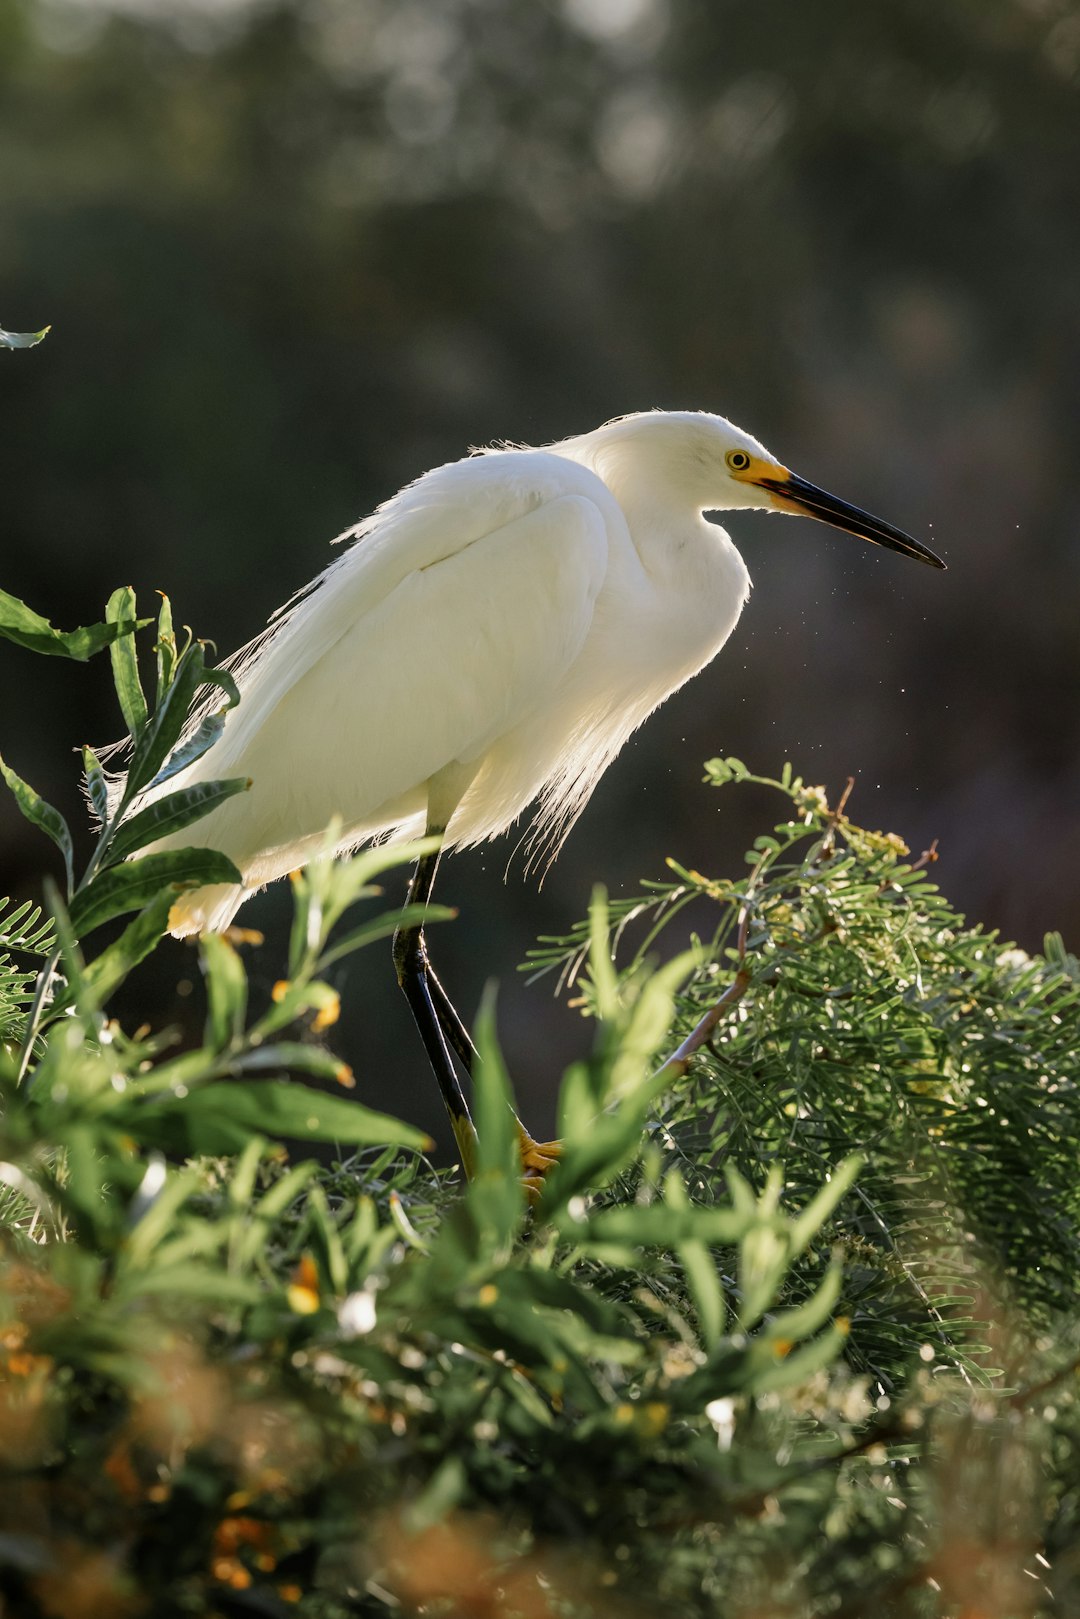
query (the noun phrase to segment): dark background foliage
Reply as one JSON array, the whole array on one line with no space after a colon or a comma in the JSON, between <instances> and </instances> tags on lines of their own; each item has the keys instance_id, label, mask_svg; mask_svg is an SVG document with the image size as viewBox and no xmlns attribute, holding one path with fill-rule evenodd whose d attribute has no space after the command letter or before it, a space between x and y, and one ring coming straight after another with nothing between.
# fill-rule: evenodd
<instances>
[{"instance_id":1,"label":"dark background foliage","mask_svg":"<svg viewBox=\"0 0 1080 1619\"><path fill-rule=\"evenodd\" d=\"M2 356L3 585L66 627L95 619L115 582L170 590L178 614L229 652L328 560L327 540L410 477L493 437L542 442L649 405L714 409L747 426L797 470L930 541L951 565L943 577L814 526L747 515L731 521L758 587L733 640L714 667L666 706L613 769L538 898L506 845L453 863L440 896L463 904L464 920L439 940L447 976L470 1013L491 970L503 977L503 1039L520 1089L541 1112L580 1029L545 996L510 983L510 966L536 931L563 931L599 877L616 893L661 870L667 852L712 871L733 869L760 813L752 792L719 799L697 787L703 757L730 750L773 772L785 757L832 785L855 772L859 817L943 847L942 883L956 904L1031 946L1049 926L1080 932L1076 609L1080 580L1077 510L1080 7L1071 0L926 0L730 3L726 0L439 0L301 0L271 5L0 0L1 319L10 328L55 327L35 353ZM27 701L23 653L0 646L5 754L53 800L73 809L76 772L50 741L41 714L60 705L72 743L118 734L105 666L86 679L59 665ZM339 1042L371 1096L407 1028L387 965L352 975ZM38 880L38 843L3 803L0 890L30 893ZM431 1125L437 1112L416 1046L405 1100L393 1071L394 1101ZM183 1015L171 993L180 948L139 1002L148 1014ZM284 902L269 895L244 920L279 926Z\"/></svg>"}]
</instances>

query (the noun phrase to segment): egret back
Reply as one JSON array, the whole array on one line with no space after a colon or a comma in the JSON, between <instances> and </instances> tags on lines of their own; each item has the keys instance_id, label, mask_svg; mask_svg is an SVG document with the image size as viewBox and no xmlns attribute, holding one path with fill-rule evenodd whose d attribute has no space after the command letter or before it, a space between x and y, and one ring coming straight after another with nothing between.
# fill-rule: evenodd
<instances>
[{"instance_id":1,"label":"egret back","mask_svg":"<svg viewBox=\"0 0 1080 1619\"><path fill-rule=\"evenodd\" d=\"M576 442L574 460L548 450L498 450L427 473L343 537L354 544L232 664L243 697L213 749L169 787L245 773L255 785L171 841L220 847L244 872L245 889L187 896L174 919L178 931L224 926L246 892L305 862L321 844L331 816L340 817L342 852L377 837L415 835L435 813L447 822L447 843L478 843L501 832L538 799L537 832L553 854L613 757L652 710L718 652L738 617L750 583L740 557L723 531L706 524L691 500L661 511L635 487L610 488L626 458L610 458L594 472Z\"/></svg>"},{"instance_id":2,"label":"egret back","mask_svg":"<svg viewBox=\"0 0 1080 1619\"><path fill-rule=\"evenodd\" d=\"M356 544L235 665L242 698L217 745L171 786L242 773L253 777L253 788L174 840L219 846L239 864L250 886L261 884L309 858L332 814L342 818L344 848L388 832L422 829L429 781L453 762L469 766L463 780L475 774L492 742L546 702L580 651L607 568L608 522L589 494L613 506L601 483L586 471L546 455L507 454L502 475L488 457L431 474L364 525ZM531 772L512 801L489 807L485 820L493 830L517 816L535 791ZM467 471L479 499L465 502L459 473Z\"/></svg>"}]
</instances>

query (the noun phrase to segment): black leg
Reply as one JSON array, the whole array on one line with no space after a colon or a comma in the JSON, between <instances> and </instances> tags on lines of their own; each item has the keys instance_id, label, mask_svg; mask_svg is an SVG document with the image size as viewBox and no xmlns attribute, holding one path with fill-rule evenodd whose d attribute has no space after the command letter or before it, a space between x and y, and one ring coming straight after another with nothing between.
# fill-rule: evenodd
<instances>
[{"instance_id":1,"label":"black leg","mask_svg":"<svg viewBox=\"0 0 1080 1619\"><path fill-rule=\"evenodd\" d=\"M427 954L422 923L398 929L393 940L393 955L398 981L407 998L437 1080L449 1116L465 1173L471 1174L475 1161L475 1130L451 1054L451 1045L471 1071L473 1048L467 1032L430 966ZM439 861L438 850L420 857L411 879L406 903L425 907L430 898Z\"/></svg>"},{"instance_id":2,"label":"black leg","mask_svg":"<svg viewBox=\"0 0 1080 1619\"><path fill-rule=\"evenodd\" d=\"M399 928L394 937L393 952L398 980L409 1002L445 1103L465 1173L471 1176L476 1166L476 1133L451 1053L456 1054L467 1074L473 1074L476 1051L469 1034L429 961L422 923L408 928ZM558 1159L559 1143L537 1143L516 1116L525 1184L531 1196L537 1195L544 1176ZM409 885L407 904L425 907L430 899L439 862L439 850L419 859Z\"/></svg>"},{"instance_id":3,"label":"black leg","mask_svg":"<svg viewBox=\"0 0 1080 1619\"><path fill-rule=\"evenodd\" d=\"M472 1075L477 1054L475 1046L457 1011L431 965L427 959L427 977L432 1000L444 1037L457 1055L468 1075Z\"/></svg>"}]
</instances>

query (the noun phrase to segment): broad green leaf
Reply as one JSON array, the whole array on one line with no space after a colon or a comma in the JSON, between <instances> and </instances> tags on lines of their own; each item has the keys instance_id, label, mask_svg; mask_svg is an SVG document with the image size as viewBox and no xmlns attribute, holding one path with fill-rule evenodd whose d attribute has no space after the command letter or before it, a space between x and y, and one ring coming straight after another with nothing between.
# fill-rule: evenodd
<instances>
[{"instance_id":1,"label":"broad green leaf","mask_svg":"<svg viewBox=\"0 0 1080 1619\"><path fill-rule=\"evenodd\" d=\"M816 1372L829 1365L837 1358L847 1339L849 1330L846 1323L837 1323L790 1354L763 1366L760 1371L755 1368L749 1380L750 1386L755 1395L794 1386L804 1382ZM760 1347L763 1358L770 1340L763 1340Z\"/></svg>"},{"instance_id":2,"label":"broad green leaf","mask_svg":"<svg viewBox=\"0 0 1080 1619\"><path fill-rule=\"evenodd\" d=\"M173 777L205 755L223 733L227 706L203 718L189 737L172 751L149 785L157 787Z\"/></svg>"},{"instance_id":3,"label":"broad green leaf","mask_svg":"<svg viewBox=\"0 0 1080 1619\"><path fill-rule=\"evenodd\" d=\"M142 1072L132 1080L128 1088L130 1094L146 1097L170 1093L181 1093L221 1077L221 1066L214 1054L201 1047L155 1065L147 1072Z\"/></svg>"},{"instance_id":4,"label":"broad green leaf","mask_svg":"<svg viewBox=\"0 0 1080 1619\"><path fill-rule=\"evenodd\" d=\"M197 1192L205 1188L206 1172L203 1166L196 1164L179 1171L167 1170L161 1189L136 1222L130 1227L125 1244L125 1268L137 1269L149 1263L158 1244L174 1230L179 1209ZM156 1157L151 1159L151 1164L160 1164L164 1161Z\"/></svg>"},{"instance_id":5,"label":"broad green leaf","mask_svg":"<svg viewBox=\"0 0 1080 1619\"><path fill-rule=\"evenodd\" d=\"M310 864L308 868L290 874L292 913L288 953L288 978L290 999L298 992L297 980L302 979L316 955L326 930L319 926L321 918L318 909L313 907L312 870Z\"/></svg>"},{"instance_id":6,"label":"broad green leaf","mask_svg":"<svg viewBox=\"0 0 1080 1619\"><path fill-rule=\"evenodd\" d=\"M60 813L50 805L0 757L0 770L20 809L25 818L47 834L63 854L69 894L74 886L72 840L66 821Z\"/></svg>"},{"instance_id":7,"label":"broad green leaf","mask_svg":"<svg viewBox=\"0 0 1080 1619\"><path fill-rule=\"evenodd\" d=\"M425 926L439 921L456 919L459 913L455 908L434 904L426 906L414 904L372 919L332 943L319 957L317 970L322 973L331 965L369 944L391 936L401 928L406 928L421 923Z\"/></svg>"},{"instance_id":8,"label":"broad green leaf","mask_svg":"<svg viewBox=\"0 0 1080 1619\"><path fill-rule=\"evenodd\" d=\"M150 621L134 619L82 627L70 632L58 632L46 619L6 592L0 590L0 635L32 651L49 655L65 656L81 662L109 646L120 637L128 635Z\"/></svg>"},{"instance_id":9,"label":"broad green leaf","mask_svg":"<svg viewBox=\"0 0 1080 1619\"><path fill-rule=\"evenodd\" d=\"M253 1200L258 1169L268 1152L268 1144L265 1138L257 1134L250 1137L243 1151L235 1161L227 1190L228 1202L233 1209L247 1212Z\"/></svg>"},{"instance_id":10,"label":"broad green leaf","mask_svg":"<svg viewBox=\"0 0 1080 1619\"><path fill-rule=\"evenodd\" d=\"M267 1222L279 1218L302 1192L305 1185L318 1171L319 1166L311 1159L292 1168L265 1193L251 1212L258 1220Z\"/></svg>"},{"instance_id":11,"label":"broad green leaf","mask_svg":"<svg viewBox=\"0 0 1080 1619\"><path fill-rule=\"evenodd\" d=\"M348 1285L348 1264L339 1231L331 1214L323 1187L317 1184L308 1191L304 1212L305 1242L310 1247L331 1294L341 1296L346 1292Z\"/></svg>"},{"instance_id":12,"label":"broad green leaf","mask_svg":"<svg viewBox=\"0 0 1080 1619\"><path fill-rule=\"evenodd\" d=\"M576 1064L569 1070L561 1088L559 1113L562 1154L554 1169L547 1174L537 1213L538 1220L563 1220L567 1203L577 1195L591 1191L609 1182L640 1151L649 1097L643 1093L597 1114L593 1082L586 1064Z\"/></svg>"},{"instance_id":13,"label":"broad green leaf","mask_svg":"<svg viewBox=\"0 0 1080 1619\"><path fill-rule=\"evenodd\" d=\"M215 672L206 670L204 646L196 642L188 646L178 660L173 678L157 707L146 723L132 756L125 788L125 801L129 802L141 791L155 781L181 736L195 695L200 686L214 679Z\"/></svg>"},{"instance_id":14,"label":"broad green leaf","mask_svg":"<svg viewBox=\"0 0 1080 1619\"><path fill-rule=\"evenodd\" d=\"M147 718L147 707L139 674L137 653L133 635L126 635L116 638L110 648L114 684L124 721L133 740L137 742ZM137 618L135 591L128 585L115 590L106 605L106 623L132 622Z\"/></svg>"},{"instance_id":15,"label":"broad green leaf","mask_svg":"<svg viewBox=\"0 0 1080 1619\"><path fill-rule=\"evenodd\" d=\"M467 1199L477 1227L480 1251L489 1252L510 1243L521 1221L525 1205L519 1142L519 1127L513 1111L511 1089L495 1033L493 987L489 987L484 994L476 1026L477 1060L472 1084L474 1117L477 1137L475 1172L468 1186Z\"/></svg>"},{"instance_id":16,"label":"broad green leaf","mask_svg":"<svg viewBox=\"0 0 1080 1619\"><path fill-rule=\"evenodd\" d=\"M679 1243L676 1249L696 1311L705 1348L711 1352L717 1347L723 1332L725 1313L723 1292L715 1262L706 1243L700 1240L692 1239ZM672 1169L665 1178L665 1203L678 1211L691 1209L685 1186L677 1171Z\"/></svg>"},{"instance_id":17,"label":"broad green leaf","mask_svg":"<svg viewBox=\"0 0 1080 1619\"><path fill-rule=\"evenodd\" d=\"M206 683L216 685L226 694L227 700L226 707L231 709L241 701L241 694L235 678L229 670L223 667L207 667L204 678Z\"/></svg>"},{"instance_id":18,"label":"broad green leaf","mask_svg":"<svg viewBox=\"0 0 1080 1619\"><path fill-rule=\"evenodd\" d=\"M13 332L0 328L0 348L6 348L11 350L32 348L41 342L51 329L51 324L36 332L29 333L23 332Z\"/></svg>"},{"instance_id":19,"label":"broad green leaf","mask_svg":"<svg viewBox=\"0 0 1080 1619\"><path fill-rule=\"evenodd\" d=\"M791 1222L791 1251L793 1257L802 1253L817 1232L853 1185L865 1161L861 1155L853 1154L842 1162L808 1205Z\"/></svg>"},{"instance_id":20,"label":"broad green leaf","mask_svg":"<svg viewBox=\"0 0 1080 1619\"><path fill-rule=\"evenodd\" d=\"M479 1141L476 1166L479 1176L489 1172L511 1176L516 1182L520 1172L519 1133L513 1110L510 1084L496 1036L494 986L489 985L485 990L476 1022L475 1033L478 1060L473 1078L473 1104Z\"/></svg>"},{"instance_id":21,"label":"broad green leaf","mask_svg":"<svg viewBox=\"0 0 1080 1619\"><path fill-rule=\"evenodd\" d=\"M534 1266L521 1270L508 1268L501 1273L498 1283L500 1294L505 1300L567 1312L576 1317L598 1334L614 1339L626 1328L626 1321L619 1307L609 1301L591 1287L576 1284L567 1278Z\"/></svg>"},{"instance_id":22,"label":"broad green leaf","mask_svg":"<svg viewBox=\"0 0 1080 1619\"><path fill-rule=\"evenodd\" d=\"M119 826L109 845L108 863L113 864L126 859L137 850L185 828L206 815L230 797L249 788L251 784L250 778L234 778L229 780L198 783L190 787L180 789L155 800Z\"/></svg>"},{"instance_id":23,"label":"broad green leaf","mask_svg":"<svg viewBox=\"0 0 1080 1619\"><path fill-rule=\"evenodd\" d=\"M256 1304L264 1295L264 1285L254 1277L233 1276L213 1264L189 1261L169 1265L155 1266L145 1271L123 1277L125 1296L140 1295L160 1295L182 1297L235 1305Z\"/></svg>"},{"instance_id":24,"label":"broad green leaf","mask_svg":"<svg viewBox=\"0 0 1080 1619\"><path fill-rule=\"evenodd\" d=\"M764 1335L769 1340L786 1340L792 1343L797 1343L809 1337L823 1326L839 1298L843 1279L841 1265L832 1263L817 1291L802 1304L781 1312L768 1321Z\"/></svg>"},{"instance_id":25,"label":"broad green leaf","mask_svg":"<svg viewBox=\"0 0 1080 1619\"><path fill-rule=\"evenodd\" d=\"M742 1175L731 1165L725 1165L724 1170L726 1183L735 1209L749 1220L756 1218L757 1212L757 1204L751 1187Z\"/></svg>"},{"instance_id":26,"label":"broad green leaf","mask_svg":"<svg viewBox=\"0 0 1080 1619\"><path fill-rule=\"evenodd\" d=\"M157 684L156 689L156 705L160 705L162 699L172 680L178 657L177 645L173 624L170 598L163 592L158 592L161 598L155 647Z\"/></svg>"},{"instance_id":27,"label":"broad green leaf","mask_svg":"<svg viewBox=\"0 0 1080 1619\"><path fill-rule=\"evenodd\" d=\"M329 1096L297 1083L271 1081L217 1082L181 1096L160 1097L146 1104L120 1102L109 1117L142 1143L185 1154L221 1154L242 1151L252 1133L287 1139L334 1142L350 1146L393 1144L424 1151L430 1144L429 1137L404 1122L335 1096Z\"/></svg>"},{"instance_id":28,"label":"broad green leaf","mask_svg":"<svg viewBox=\"0 0 1080 1619\"><path fill-rule=\"evenodd\" d=\"M399 1193L395 1190L389 1194L389 1208L392 1226L412 1250L426 1256L431 1252L430 1246L420 1235L405 1212ZM462 1206L460 1211L463 1216L469 1212Z\"/></svg>"},{"instance_id":29,"label":"broad green leaf","mask_svg":"<svg viewBox=\"0 0 1080 1619\"><path fill-rule=\"evenodd\" d=\"M105 1195L110 1180L109 1167L100 1150L100 1143L96 1134L87 1124L75 1123L66 1127L64 1178L59 1180L54 1170L50 1170L51 1192L60 1204L76 1215L78 1240L85 1246L92 1247L96 1242L107 1240L106 1233L110 1225L119 1223L120 1211Z\"/></svg>"},{"instance_id":30,"label":"broad green leaf","mask_svg":"<svg viewBox=\"0 0 1080 1619\"><path fill-rule=\"evenodd\" d=\"M576 1062L565 1071L559 1092L558 1113L558 1128L565 1143L576 1143L588 1135L597 1117L597 1108L587 1064L583 1062Z\"/></svg>"},{"instance_id":31,"label":"broad green leaf","mask_svg":"<svg viewBox=\"0 0 1080 1619\"><path fill-rule=\"evenodd\" d=\"M256 1050L260 1050L269 1037L297 1022L313 1005L310 995L311 986L301 981L279 980L274 985L272 1003L253 1025L251 1032L256 1045ZM330 988L317 983L317 989Z\"/></svg>"},{"instance_id":32,"label":"broad green leaf","mask_svg":"<svg viewBox=\"0 0 1080 1619\"><path fill-rule=\"evenodd\" d=\"M103 825L107 822L109 815L108 789L104 770L94 751L87 746L83 746L82 753L87 792L95 814Z\"/></svg>"},{"instance_id":33,"label":"broad green leaf","mask_svg":"<svg viewBox=\"0 0 1080 1619\"><path fill-rule=\"evenodd\" d=\"M783 1223L766 1218L759 1218L743 1236L740 1242L738 1274L741 1296L738 1317L740 1330L747 1330L756 1323L776 1298L790 1263L790 1236Z\"/></svg>"},{"instance_id":34,"label":"broad green leaf","mask_svg":"<svg viewBox=\"0 0 1080 1619\"><path fill-rule=\"evenodd\" d=\"M585 1224L568 1224L562 1229L579 1244L605 1243L628 1244L638 1247L662 1247L675 1249L687 1242L699 1241L711 1245L728 1244L738 1241L747 1228L748 1216L734 1210L714 1207L673 1208L666 1203L655 1202L647 1205L613 1207L596 1211Z\"/></svg>"},{"instance_id":35,"label":"broad green leaf","mask_svg":"<svg viewBox=\"0 0 1080 1619\"><path fill-rule=\"evenodd\" d=\"M400 867L439 847L442 839L431 837L400 845L383 845L368 849L345 861L337 860L334 852L340 840L340 821L334 819L325 830L322 851L308 863L293 884L294 918L290 936L289 975L295 978L318 949L346 910L358 900L378 892L372 880L386 870ZM346 941L341 941L341 948L336 944L324 959L338 959ZM437 906L428 915L443 911Z\"/></svg>"},{"instance_id":36,"label":"broad green leaf","mask_svg":"<svg viewBox=\"0 0 1080 1619\"><path fill-rule=\"evenodd\" d=\"M649 1067L667 1036L672 1023L676 992L693 971L701 965L701 951L689 949L650 974L638 990L610 1070L606 1100L624 1100L643 1084L646 1088L641 1100L663 1094L672 1082L662 1065L654 1076L649 1074Z\"/></svg>"},{"instance_id":37,"label":"broad green leaf","mask_svg":"<svg viewBox=\"0 0 1080 1619\"><path fill-rule=\"evenodd\" d=\"M589 969L596 996L597 1015L603 1022L617 1018L619 1008L617 976L612 962L607 894L605 889L598 885L593 890L589 912L590 945L589 956Z\"/></svg>"},{"instance_id":38,"label":"broad green leaf","mask_svg":"<svg viewBox=\"0 0 1080 1619\"><path fill-rule=\"evenodd\" d=\"M103 1006L132 970L155 949L166 931L169 913L177 895L170 885L165 885L128 925L119 937L82 967L81 988L84 999L97 1007ZM48 1008L50 1021L69 1006L74 998L73 993L68 989Z\"/></svg>"},{"instance_id":39,"label":"broad green leaf","mask_svg":"<svg viewBox=\"0 0 1080 1619\"><path fill-rule=\"evenodd\" d=\"M238 951L222 935L210 933L200 939L199 947L207 993L207 1016L205 1043L216 1051L223 1050L240 1039L243 1034L248 992L247 975Z\"/></svg>"},{"instance_id":40,"label":"broad green leaf","mask_svg":"<svg viewBox=\"0 0 1080 1619\"><path fill-rule=\"evenodd\" d=\"M103 871L72 900L71 923L77 937L81 938L113 917L148 906L165 887L241 883L241 875L231 861L217 851L201 849L179 849L149 855Z\"/></svg>"},{"instance_id":41,"label":"broad green leaf","mask_svg":"<svg viewBox=\"0 0 1080 1619\"><path fill-rule=\"evenodd\" d=\"M413 1535L419 1535L441 1521L458 1503L466 1491L468 1480L464 1463L457 1454L451 1454L443 1460L419 1495L410 1503L405 1516L406 1530Z\"/></svg>"},{"instance_id":42,"label":"broad green leaf","mask_svg":"<svg viewBox=\"0 0 1080 1619\"><path fill-rule=\"evenodd\" d=\"M273 1044L261 1045L233 1059L229 1066L230 1073L238 1076L256 1073L305 1073L317 1078L338 1083L352 1080L351 1071L345 1063L323 1047L297 1041L280 1041Z\"/></svg>"},{"instance_id":43,"label":"broad green leaf","mask_svg":"<svg viewBox=\"0 0 1080 1619\"><path fill-rule=\"evenodd\" d=\"M358 1198L353 1216L343 1233L343 1240L350 1263L358 1264L362 1256L368 1251L379 1228L378 1212L373 1198L365 1194Z\"/></svg>"},{"instance_id":44,"label":"broad green leaf","mask_svg":"<svg viewBox=\"0 0 1080 1619\"><path fill-rule=\"evenodd\" d=\"M726 758L716 758L706 761L704 768L706 772L705 781L713 786L721 786L748 779L751 774L746 765L736 757L730 756Z\"/></svg>"}]
</instances>

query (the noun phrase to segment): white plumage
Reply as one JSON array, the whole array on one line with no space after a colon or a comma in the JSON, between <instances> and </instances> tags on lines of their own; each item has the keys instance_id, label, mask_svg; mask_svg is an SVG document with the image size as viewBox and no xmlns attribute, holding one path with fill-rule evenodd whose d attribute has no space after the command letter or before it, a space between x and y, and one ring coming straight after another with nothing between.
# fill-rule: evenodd
<instances>
[{"instance_id":1,"label":"white plumage","mask_svg":"<svg viewBox=\"0 0 1080 1619\"><path fill-rule=\"evenodd\" d=\"M794 477L751 437L718 416L653 412L618 419L591 433L540 449L499 447L422 475L343 537L351 546L233 664L242 696L214 747L163 791L210 779L250 775L253 786L159 847L205 845L223 850L245 875L243 888L206 888L182 897L170 921L177 934L226 927L247 894L310 859L333 815L341 818L343 852L372 839L444 827L446 845L474 844L503 832L536 800L535 840L553 854L622 744L655 707L716 655L736 624L749 590L749 573L725 531L702 517L705 510L743 506L806 512L927 561L938 561L915 542Z\"/></svg>"}]
</instances>

